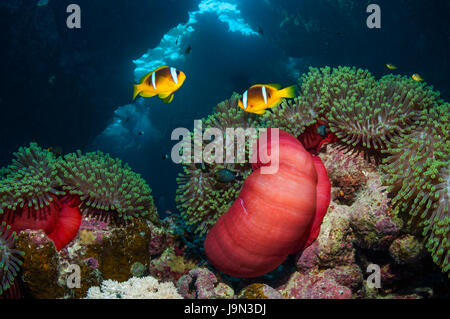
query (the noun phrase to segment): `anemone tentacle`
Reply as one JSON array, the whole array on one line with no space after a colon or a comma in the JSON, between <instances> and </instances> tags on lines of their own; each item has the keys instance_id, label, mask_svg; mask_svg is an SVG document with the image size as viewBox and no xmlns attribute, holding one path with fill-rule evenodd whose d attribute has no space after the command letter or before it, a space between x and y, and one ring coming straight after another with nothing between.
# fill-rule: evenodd
<instances>
[{"instance_id":1,"label":"anemone tentacle","mask_svg":"<svg viewBox=\"0 0 450 319\"><path fill-rule=\"evenodd\" d=\"M11 227L4 222L0 223L0 295L7 291L13 284L15 279L19 273L22 262L19 257L24 255L24 252L13 248L14 244L18 237L16 232L11 232Z\"/></svg>"},{"instance_id":2,"label":"anemone tentacle","mask_svg":"<svg viewBox=\"0 0 450 319\"><path fill-rule=\"evenodd\" d=\"M426 247L430 252L435 262L446 272L450 270L450 214L449 210L450 188L450 176L449 172L450 162L450 107L447 102L439 106L422 111L421 119L425 124L418 127L411 133L396 137L392 141L392 146L389 150L383 151L389 155L383 162L382 168L386 175L384 182L389 186L388 190L393 194L392 203L397 212L409 215L409 225L422 229L422 234L426 239Z\"/></svg>"},{"instance_id":3,"label":"anemone tentacle","mask_svg":"<svg viewBox=\"0 0 450 319\"><path fill-rule=\"evenodd\" d=\"M134 217L147 217L154 221L158 220L157 214L150 188L143 179L140 174L135 173L127 164L122 164L121 160L111 158L108 154L104 154L100 152L88 153L84 155L79 150L78 152L65 155L63 160L58 161L57 167L58 171L57 181L63 186L64 191L68 194L79 197L81 201L80 207L83 214L94 216L104 219L114 219L115 222L126 221Z\"/></svg>"}]
</instances>

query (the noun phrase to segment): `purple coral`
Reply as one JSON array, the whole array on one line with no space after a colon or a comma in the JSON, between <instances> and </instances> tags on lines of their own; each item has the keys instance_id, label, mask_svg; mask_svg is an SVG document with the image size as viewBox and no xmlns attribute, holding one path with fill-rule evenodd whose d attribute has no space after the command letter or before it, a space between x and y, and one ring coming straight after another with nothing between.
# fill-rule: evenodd
<instances>
[{"instance_id":1,"label":"purple coral","mask_svg":"<svg viewBox=\"0 0 450 319\"><path fill-rule=\"evenodd\" d=\"M352 294L351 289L337 283L333 278L324 276L319 274L303 274L296 272L289 281L286 287L282 290L282 294L287 298L294 299L348 299L352 298Z\"/></svg>"},{"instance_id":2,"label":"purple coral","mask_svg":"<svg viewBox=\"0 0 450 319\"><path fill-rule=\"evenodd\" d=\"M177 285L178 291L184 298L191 299L210 299L215 298L215 285L217 282L217 278L212 272L207 269L201 268L196 268L191 270L188 274L181 277L178 281Z\"/></svg>"}]
</instances>

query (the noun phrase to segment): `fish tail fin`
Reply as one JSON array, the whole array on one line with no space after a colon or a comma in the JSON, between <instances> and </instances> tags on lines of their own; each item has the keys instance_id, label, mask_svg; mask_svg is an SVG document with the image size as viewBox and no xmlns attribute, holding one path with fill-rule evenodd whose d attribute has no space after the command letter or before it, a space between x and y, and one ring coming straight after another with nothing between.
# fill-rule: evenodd
<instances>
[{"instance_id":1,"label":"fish tail fin","mask_svg":"<svg viewBox=\"0 0 450 319\"><path fill-rule=\"evenodd\" d=\"M279 91L279 96L282 98L294 98L296 95L296 85L293 85Z\"/></svg>"},{"instance_id":2,"label":"fish tail fin","mask_svg":"<svg viewBox=\"0 0 450 319\"><path fill-rule=\"evenodd\" d=\"M138 84L134 84L134 88L133 99L134 101L137 96L141 91L140 85Z\"/></svg>"}]
</instances>

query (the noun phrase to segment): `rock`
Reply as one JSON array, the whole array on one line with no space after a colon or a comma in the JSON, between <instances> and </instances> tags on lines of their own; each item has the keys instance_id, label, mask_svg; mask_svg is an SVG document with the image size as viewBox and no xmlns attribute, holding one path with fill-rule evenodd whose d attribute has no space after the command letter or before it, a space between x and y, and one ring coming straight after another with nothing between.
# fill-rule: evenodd
<instances>
[{"instance_id":1,"label":"rock","mask_svg":"<svg viewBox=\"0 0 450 319\"><path fill-rule=\"evenodd\" d=\"M316 274L302 274L298 272L295 272L288 282L286 286L281 292L286 298L293 299L348 299L352 298L352 293L350 288L341 285L331 278L324 277L318 273Z\"/></svg>"},{"instance_id":2,"label":"rock","mask_svg":"<svg viewBox=\"0 0 450 319\"><path fill-rule=\"evenodd\" d=\"M390 256L394 259L397 264L409 264L414 263L420 260L424 255L424 248L422 243L417 240L414 236L408 234L394 240L390 246L389 249Z\"/></svg>"},{"instance_id":3,"label":"rock","mask_svg":"<svg viewBox=\"0 0 450 319\"><path fill-rule=\"evenodd\" d=\"M387 192L381 185L381 176L377 173L372 173L365 188L359 193L355 202L351 207L351 225L355 238L355 244L365 249L382 250L387 250L392 242L399 234L403 226L402 220L396 216L391 210L390 203Z\"/></svg>"},{"instance_id":4,"label":"rock","mask_svg":"<svg viewBox=\"0 0 450 319\"><path fill-rule=\"evenodd\" d=\"M284 298L278 291L271 287L265 284L254 283L244 288L239 292L238 297L240 299L284 299Z\"/></svg>"},{"instance_id":5,"label":"rock","mask_svg":"<svg viewBox=\"0 0 450 319\"><path fill-rule=\"evenodd\" d=\"M190 299L212 299L219 298L224 299L233 298L234 292L232 288L223 283L219 283L213 272L205 268L196 268L191 270L188 274L179 278L177 285L178 292L185 298Z\"/></svg>"}]
</instances>

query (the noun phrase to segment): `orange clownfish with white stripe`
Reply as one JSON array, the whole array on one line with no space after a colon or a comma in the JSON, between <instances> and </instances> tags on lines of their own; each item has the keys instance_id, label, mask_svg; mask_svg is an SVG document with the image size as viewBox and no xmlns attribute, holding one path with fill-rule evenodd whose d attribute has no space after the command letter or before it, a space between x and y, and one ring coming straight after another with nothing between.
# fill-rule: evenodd
<instances>
[{"instance_id":1,"label":"orange clownfish with white stripe","mask_svg":"<svg viewBox=\"0 0 450 319\"><path fill-rule=\"evenodd\" d=\"M242 99L239 100L238 104L240 108L247 112L256 114L261 115L265 114L266 109L274 107L281 103L284 98L291 98L295 97L295 91L296 87L295 85L282 89L279 84L257 84L259 85L254 85L244 92Z\"/></svg>"},{"instance_id":2,"label":"orange clownfish with white stripe","mask_svg":"<svg viewBox=\"0 0 450 319\"><path fill-rule=\"evenodd\" d=\"M152 97L158 95L159 99L160 97L164 103L168 103L172 102L174 96L174 92L178 90L183 84L185 80L186 76L183 72L172 67L162 66L150 72L141 78L140 83L134 85L134 89L133 100L139 95L143 97Z\"/></svg>"}]
</instances>

